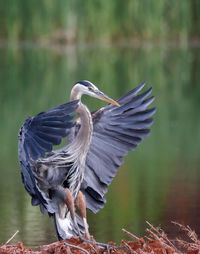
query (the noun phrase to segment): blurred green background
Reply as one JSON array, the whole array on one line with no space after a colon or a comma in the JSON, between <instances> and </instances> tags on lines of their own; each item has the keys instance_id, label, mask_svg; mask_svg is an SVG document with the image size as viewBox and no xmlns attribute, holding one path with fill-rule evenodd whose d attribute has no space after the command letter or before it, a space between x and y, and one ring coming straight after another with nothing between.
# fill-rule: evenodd
<instances>
[{"instance_id":1,"label":"blurred green background","mask_svg":"<svg viewBox=\"0 0 200 254\"><path fill-rule=\"evenodd\" d=\"M144 81L153 88L153 93L156 97L154 104L157 108L151 135L139 146L135 152L129 153L112 184L106 197L107 201L105 208L96 215L89 212L90 231L100 241L119 241L126 236L120 231L124 227L139 236L144 235L146 226L145 221L149 221L155 225L161 225L170 236L175 235L175 229L170 222L174 220L184 224L188 224L200 234L200 208L199 204L200 178L200 83L200 1L196 0L159 1L153 0L128 0L124 1L90 0L80 1L54 0L18 0L0 0L0 107L1 111L0 136L0 243L4 243L19 229L19 233L12 242L22 241L29 246L37 246L55 241L56 237L52 220L40 213L39 208L31 206L30 199L21 182L20 169L17 157L17 134L26 117L68 101L71 88L76 81L84 79L90 80L111 97L116 99ZM83 100L92 111L104 105L103 102L85 96Z\"/></svg>"},{"instance_id":2,"label":"blurred green background","mask_svg":"<svg viewBox=\"0 0 200 254\"><path fill-rule=\"evenodd\" d=\"M49 36L55 36L61 33L63 37L70 41L83 42L117 41L131 39L152 39L156 41L170 39L184 40L191 36L195 38L200 36L200 20L199 16L200 10L200 4L199 0L183 0L171 1L165 0L161 1L149 0L128 0L124 1L120 0L111 1L101 0L60 0L56 1L52 0L17 0L6 0L8 1L0 0L1 14L1 27L0 32L3 39L14 41L43 39Z\"/></svg>"}]
</instances>

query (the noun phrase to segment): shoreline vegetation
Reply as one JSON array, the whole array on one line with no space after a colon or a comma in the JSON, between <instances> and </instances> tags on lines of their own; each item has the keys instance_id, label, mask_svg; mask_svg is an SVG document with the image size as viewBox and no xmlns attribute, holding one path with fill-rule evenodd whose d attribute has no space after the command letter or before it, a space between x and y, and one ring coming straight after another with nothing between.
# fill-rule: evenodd
<instances>
[{"instance_id":1,"label":"shoreline vegetation","mask_svg":"<svg viewBox=\"0 0 200 254\"><path fill-rule=\"evenodd\" d=\"M51 0L47 1L31 0L27 1L23 0L18 1L8 0L1 5L1 18L0 40L11 42L36 41L47 41L56 39L63 44L99 42L119 42L123 39L125 41L131 41L136 39L139 41L168 41L172 40L182 42L195 41L200 39L200 18L199 14L200 10L200 2L197 0L186 0L169 2L168 0L158 1L150 0L134 1L130 0L124 1L118 0L109 2L105 0L100 1L87 0L89 1L71 0L67 1L63 0L55 1Z\"/></svg>"},{"instance_id":2,"label":"shoreline vegetation","mask_svg":"<svg viewBox=\"0 0 200 254\"><path fill-rule=\"evenodd\" d=\"M200 249L200 240L195 232L188 226L184 226L176 222L172 222L179 230L178 236L174 239L169 239L166 233L159 227L155 227L147 221L148 227L146 230L147 235L140 238L129 232L124 229L121 230L131 239L129 240L121 240L121 245L117 246L115 242L108 242L108 246L105 248L93 243L81 242L78 237L69 239L68 241L60 241L38 247L37 250L33 250L25 246L20 242L14 246L8 243L14 238L18 231L7 241L4 245L0 246L0 253L3 254L26 254L49 254L47 253L56 254L62 254L83 253L90 254L94 253L101 254L105 253L112 254L116 253L119 254L133 254L131 253L138 254L152 253L159 254L198 254Z\"/></svg>"},{"instance_id":3,"label":"shoreline vegetation","mask_svg":"<svg viewBox=\"0 0 200 254\"><path fill-rule=\"evenodd\" d=\"M178 40L173 38L165 40L142 40L135 38L128 40L123 39L116 41L105 41L97 42L99 41L84 42L68 41L67 38L61 34L58 36L51 35L41 39L35 40L15 41L11 41L5 40L0 38L0 49L8 48L19 49L43 49L47 48L54 51L54 50L63 53L63 51L68 51L76 49L99 48L143 48L148 49L158 47L156 48L161 48L165 47L170 48L200 48L200 38L184 40Z\"/></svg>"}]
</instances>

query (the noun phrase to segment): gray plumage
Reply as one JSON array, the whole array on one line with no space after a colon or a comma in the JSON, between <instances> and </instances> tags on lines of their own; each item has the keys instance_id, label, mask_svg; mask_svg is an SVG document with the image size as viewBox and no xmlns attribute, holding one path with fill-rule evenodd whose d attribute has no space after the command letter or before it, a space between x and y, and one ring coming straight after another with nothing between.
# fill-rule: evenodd
<instances>
[{"instance_id":1,"label":"gray plumage","mask_svg":"<svg viewBox=\"0 0 200 254\"><path fill-rule=\"evenodd\" d=\"M147 137L150 132L149 128L153 122L152 116L155 112L155 108L146 109L153 102L154 97L146 98L151 94L152 88L143 93L138 94L146 84L142 84L119 99L115 102L100 91L89 81L80 81L74 87L71 93L70 102L41 113L32 118L28 117L21 129L19 135L19 159L21 167L22 179L26 189L32 197L32 205L39 205L43 213L47 212L54 216L55 224L59 239L65 239L78 234L77 230L74 226L68 208L64 202L66 195L65 189L68 187L72 195L75 200L80 189L85 196L87 207L95 213L101 209L106 201L104 196L118 169L123 162L123 158L130 150L134 150L143 138ZM87 94L94 97L108 101L112 103L91 114L85 105L81 104L81 98L82 94ZM67 137L68 142L65 147L54 151L52 146L60 144L63 137ZM82 219L76 214L81 233L84 231ZM75 112L81 117L74 122L72 112ZM116 107L118 101L120 106Z\"/></svg>"}]
</instances>

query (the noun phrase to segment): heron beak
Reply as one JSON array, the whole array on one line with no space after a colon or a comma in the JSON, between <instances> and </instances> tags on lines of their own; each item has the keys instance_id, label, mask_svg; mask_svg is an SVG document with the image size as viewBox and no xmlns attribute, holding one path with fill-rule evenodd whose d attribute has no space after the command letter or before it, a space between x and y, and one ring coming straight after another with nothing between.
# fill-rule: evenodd
<instances>
[{"instance_id":1,"label":"heron beak","mask_svg":"<svg viewBox=\"0 0 200 254\"><path fill-rule=\"evenodd\" d=\"M121 105L117 104L119 103L117 102L106 95L102 92L98 90L96 91L95 92L96 97L104 101L106 101L114 105L119 107Z\"/></svg>"}]
</instances>

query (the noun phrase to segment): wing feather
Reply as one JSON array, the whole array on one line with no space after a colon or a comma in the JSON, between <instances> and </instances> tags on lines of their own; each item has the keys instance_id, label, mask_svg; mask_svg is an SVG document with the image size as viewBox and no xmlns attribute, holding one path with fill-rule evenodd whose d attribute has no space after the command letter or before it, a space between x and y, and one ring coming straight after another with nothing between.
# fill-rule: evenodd
<instances>
[{"instance_id":1,"label":"wing feather","mask_svg":"<svg viewBox=\"0 0 200 254\"><path fill-rule=\"evenodd\" d=\"M89 209L96 213L103 207L106 201L104 197L107 191L108 186L110 185L118 170L118 169L123 162L123 157L129 152L127 151L135 150L137 146L141 143L142 139L147 137L150 133L150 129L149 129L153 122L153 118L150 118L155 114L156 110L155 108L146 109L154 101L154 97L148 98L152 92L152 88L150 88L146 91L140 94L137 94L145 87L145 82L116 101L120 104L120 108L110 104L92 114L93 118L93 136L91 145L87 155L86 162L85 177L82 186L82 190L86 196L87 206Z\"/></svg>"},{"instance_id":2,"label":"wing feather","mask_svg":"<svg viewBox=\"0 0 200 254\"><path fill-rule=\"evenodd\" d=\"M52 151L54 145L60 145L62 138L68 135L71 128L72 128L76 122L72 121L74 115L72 114L76 109L78 105L78 100L60 105L45 112L42 112L32 118L28 117L20 130L18 147L18 151L19 159L21 167L22 179L26 189L32 197L32 201L33 205L40 204L45 207L45 202L46 202L41 190L38 188L32 168L34 167L34 162L39 158L45 156L46 152Z\"/></svg>"}]
</instances>

